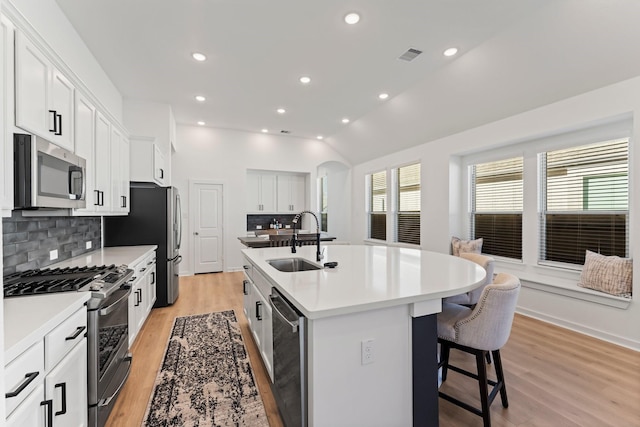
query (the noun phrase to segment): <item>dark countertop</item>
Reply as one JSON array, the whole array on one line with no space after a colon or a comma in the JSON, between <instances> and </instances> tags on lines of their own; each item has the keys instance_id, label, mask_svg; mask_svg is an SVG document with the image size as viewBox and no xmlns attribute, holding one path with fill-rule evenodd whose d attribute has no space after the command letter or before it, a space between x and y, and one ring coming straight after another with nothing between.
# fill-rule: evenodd
<instances>
[{"instance_id":1,"label":"dark countertop","mask_svg":"<svg viewBox=\"0 0 640 427\"><path fill-rule=\"evenodd\" d=\"M270 243L268 238L260 237L256 237L242 236L237 238L241 243L250 248L256 248L269 247ZM332 241L336 239L336 237L328 235L327 233L322 232L320 235L320 241ZM300 233L300 235L304 234L309 235L315 235L315 233ZM286 233L279 233L279 235L286 235Z\"/></svg>"}]
</instances>

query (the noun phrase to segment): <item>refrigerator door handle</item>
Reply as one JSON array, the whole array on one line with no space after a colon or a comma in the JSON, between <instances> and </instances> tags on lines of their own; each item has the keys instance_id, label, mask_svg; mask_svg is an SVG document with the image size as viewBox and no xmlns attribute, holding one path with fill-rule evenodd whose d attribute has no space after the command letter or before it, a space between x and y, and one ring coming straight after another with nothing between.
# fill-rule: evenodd
<instances>
[{"instance_id":1,"label":"refrigerator door handle","mask_svg":"<svg viewBox=\"0 0 640 427\"><path fill-rule=\"evenodd\" d=\"M180 249L181 246L182 230L181 205L181 199L179 194L177 194L176 197L177 204L176 208L177 236L177 240L176 249Z\"/></svg>"}]
</instances>

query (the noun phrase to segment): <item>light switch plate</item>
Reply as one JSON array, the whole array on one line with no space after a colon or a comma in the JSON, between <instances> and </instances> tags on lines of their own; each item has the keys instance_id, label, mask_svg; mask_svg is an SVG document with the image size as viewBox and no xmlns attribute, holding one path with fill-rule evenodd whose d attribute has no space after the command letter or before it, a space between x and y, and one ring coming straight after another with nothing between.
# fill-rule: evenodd
<instances>
[{"instance_id":1,"label":"light switch plate","mask_svg":"<svg viewBox=\"0 0 640 427\"><path fill-rule=\"evenodd\" d=\"M85 247L86 245L86 249L91 249L92 247L92 243L91 241L87 241Z\"/></svg>"},{"instance_id":2,"label":"light switch plate","mask_svg":"<svg viewBox=\"0 0 640 427\"><path fill-rule=\"evenodd\" d=\"M58 250L56 249L50 251L50 260L56 260L58 257Z\"/></svg>"}]
</instances>

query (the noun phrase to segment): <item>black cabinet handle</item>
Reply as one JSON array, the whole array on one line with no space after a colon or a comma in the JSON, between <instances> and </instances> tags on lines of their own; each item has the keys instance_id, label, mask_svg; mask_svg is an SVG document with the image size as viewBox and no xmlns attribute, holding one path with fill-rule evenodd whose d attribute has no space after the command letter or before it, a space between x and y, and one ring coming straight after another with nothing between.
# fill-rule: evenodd
<instances>
[{"instance_id":1,"label":"black cabinet handle","mask_svg":"<svg viewBox=\"0 0 640 427\"><path fill-rule=\"evenodd\" d=\"M45 406L47 407L47 411L46 426L44 427L53 427L53 403L51 399L50 400L46 400L41 402L40 404L41 406Z\"/></svg>"},{"instance_id":2,"label":"black cabinet handle","mask_svg":"<svg viewBox=\"0 0 640 427\"><path fill-rule=\"evenodd\" d=\"M55 133L55 135L62 135L62 115L60 114L56 114L57 122L57 130Z\"/></svg>"},{"instance_id":3,"label":"black cabinet handle","mask_svg":"<svg viewBox=\"0 0 640 427\"><path fill-rule=\"evenodd\" d=\"M30 372L32 373L27 373L25 376L25 380L21 383L17 389L11 392L9 392L5 394L5 398L10 398L18 396L39 374L39 372Z\"/></svg>"},{"instance_id":4,"label":"black cabinet handle","mask_svg":"<svg viewBox=\"0 0 640 427\"><path fill-rule=\"evenodd\" d=\"M160 169L160 179L163 179L164 177L164 171L161 167Z\"/></svg>"},{"instance_id":5,"label":"black cabinet handle","mask_svg":"<svg viewBox=\"0 0 640 427\"><path fill-rule=\"evenodd\" d=\"M246 286L248 282L247 280L243 280L243 295L248 295Z\"/></svg>"},{"instance_id":6,"label":"black cabinet handle","mask_svg":"<svg viewBox=\"0 0 640 427\"><path fill-rule=\"evenodd\" d=\"M76 331L71 335L66 337L65 340L73 340L79 336L86 328L85 326L79 326L81 327L77 327Z\"/></svg>"},{"instance_id":7,"label":"black cabinet handle","mask_svg":"<svg viewBox=\"0 0 640 427\"><path fill-rule=\"evenodd\" d=\"M151 285L155 284L156 279L155 278L155 272L151 272L151 283L149 284L153 284Z\"/></svg>"},{"instance_id":8,"label":"black cabinet handle","mask_svg":"<svg viewBox=\"0 0 640 427\"><path fill-rule=\"evenodd\" d=\"M256 319L260 321L262 320L262 315L261 311L262 303L261 301L256 301Z\"/></svg>"},{"instance_id":9,"label":"black cabinet handle","mask_svg":"<svg viewBox=\"0 0 640 427\"><path fill-rule=\"evenodd\" d=\"M65 414L67 411L66 387L66 383L59 383L54 386L54 388L61 388L62 398L61 406L62 406L61 410L56 412L55 413L56 416Z\"/></svg>"},{"instance_id":10,"label":"black cabinet handle","mask_svg":"<svg viewBox=\"0 0 640 427\"><path fill-rule=\"evenodd\" d=\"M52 119L53 117L53 129L50 128L49 131L52 132L57 133L57 111L55 110L48 110L50 111L48 112L53 114Z\"/></svg>"},{"instance_id":11,"label":"black cabinet handle","mask_svg":"<svg viewBox=\"0 0 640 427\"><path fill-rule=\"evenodd\" d=\"M98 190L94 190L95 195L94 206L100 206L99 200L100 198L100 191Z\"/></svg>"},{"instance_id":12,"label":"black cabinet handle","mask_svg":"<svg viewBox=\"0 0 640 427\"><path fill-rule=\"evenodd\" d=\"M135 307L139 306L139 305L141 301L141 291L139 288L135 293L136 297L136 301L134 305Z\"/></svg>"}]
</instances>

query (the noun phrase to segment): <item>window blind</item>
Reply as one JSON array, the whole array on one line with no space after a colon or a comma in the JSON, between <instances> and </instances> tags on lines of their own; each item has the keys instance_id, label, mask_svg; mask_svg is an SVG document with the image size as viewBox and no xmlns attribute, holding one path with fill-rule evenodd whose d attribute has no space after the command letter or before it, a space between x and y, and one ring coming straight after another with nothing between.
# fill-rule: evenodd
<instances>
[{"instance_id":1,"label":"window blind","mask_svg":"<svg viewBox=\"0 0 640 427\"><path fill-rule=\"evenodd\" d=\"M628 251L628 211L629 189L628 171L629 165L629 138L624 138L548 152L540 154L541 182L540 245L540 261L546 261L575 264L584 264L585 249L607 255L627 256Z\"/></svg>"},{"instance_id":2,"label":"window blind","mask_svg":"<svg viewBox=\"0 0 640 427\"><path fill-rule=\"evenodd\" d=\"M421 204L420 181L420 163L410 165L401 167L397 169L398 197L398 208L396 230L397 234L395 239L399 242L420 245L420 214Z\"/></svg>"},{"instance_id":3,"label":"window blind","mask_svg":"<svg viewBox=\"0 0 640 427\"><path fill-rule=\"evenodd\" d=\"M370 211L369 216L369 238L375 239L386 240L386 212L388 207L386 171L381 171L370 175L370 193L369 197L370 203L369 207Z\"/></svg>"},{"instance_id":4,"label":"window blind","mask_svg":"<svg viewBox=\"0 0 640 427\"><path fill-rule=\"evenodd\" d=\"M523 157L517 157L508 159L472 165L470 169L471 185L471 234L474 239L483 238L483 253L492 255L518 259L522 259L522 221L523 199Z\"/></svg>"}]
</instances>

